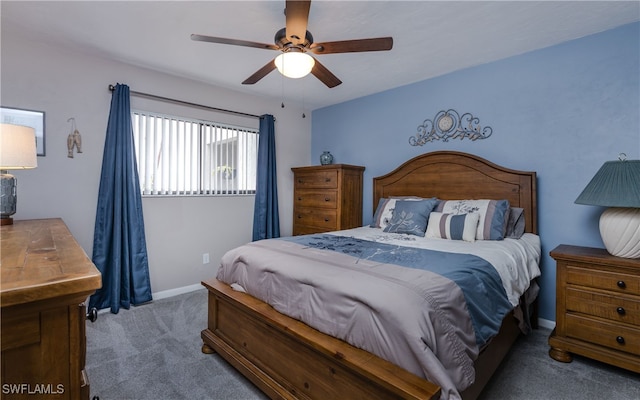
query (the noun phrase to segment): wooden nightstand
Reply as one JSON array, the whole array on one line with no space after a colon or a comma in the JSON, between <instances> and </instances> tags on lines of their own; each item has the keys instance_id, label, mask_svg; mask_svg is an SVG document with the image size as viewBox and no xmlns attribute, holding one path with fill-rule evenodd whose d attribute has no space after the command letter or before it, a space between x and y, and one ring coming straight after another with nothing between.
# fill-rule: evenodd
<instances>
[{"instance_id":1,"label":"wooden nightstand","mask_svg":"<svg viewBox=\"0 0 640 400\"><path fill-rule=\"evenodd\" d=\"M366 167L342 164L292 168L294 175L294 198L293 235L308 234L354 228L362 225L363 172Z\"/></svg>"},{"instance_id":2,"label":"wooden nightstand","mask_svg":"<svg viewBox=\"0 0 640 400\"><path fill-rule=\"evenodd\" d=\"M571 352L636 372L640 372L640 260L621 258L610 255L607 250L565 245L560 245L549 254L557 261L557 275L556 326L549 338L550 351L549 355L556 360L564 362L572 362Z\"/></svg>"}]
</instances>

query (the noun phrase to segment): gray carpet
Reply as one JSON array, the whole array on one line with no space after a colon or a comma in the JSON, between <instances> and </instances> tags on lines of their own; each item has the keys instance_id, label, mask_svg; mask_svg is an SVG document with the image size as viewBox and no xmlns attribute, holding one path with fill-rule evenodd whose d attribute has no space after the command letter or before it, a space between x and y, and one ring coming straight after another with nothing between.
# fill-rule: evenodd
<instances>
[{"instance_id":1,"label":"gray carpet","mask_svg":"<svg viewBox=\"0 0 640 400\"><path fill-rule=\"evenodd\" d=\"M255 387L217 355L206 355L201 352L200 332L206 325L206 290L194 292L156 301L130 310L121 310L119 314L101 313L95 323L87 323L87 358L86 367L91 386L91 397L98 396L102 400L152 399L156 400L201 399L232 400L267 399ZM555 399L640 399L640 378L637 374L579 357L569 364L555 362L547 355L549 330L539 329L532 334L519 340L482 395L481 400L506 399L546 400Z\"/></svg>"}]
</instances>

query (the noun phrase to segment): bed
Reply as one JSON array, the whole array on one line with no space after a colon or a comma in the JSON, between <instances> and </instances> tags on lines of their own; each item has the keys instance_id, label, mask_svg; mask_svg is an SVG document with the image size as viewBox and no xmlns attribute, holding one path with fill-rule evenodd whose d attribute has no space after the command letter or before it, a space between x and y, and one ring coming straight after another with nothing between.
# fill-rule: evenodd
<instances>
[{"instance_id":1,"label":"bed","mask_svg":"<svg viewBox=\"0 0 640 400\"><path fill-rule=\"evenodd\" d=\"M522 294L520 307L516 307L501 320L497 334L478 347L477 352L467 351L472 359L473 382L459 392L415 372L411 372L380 356L319 331L302 322L303 318L292 318L279 312L272 306L246 293L246 288L237 285L233 288L229 284L215 278L201 282L208 290L208 324L201 334L203 341L202 351L206 353L218 353L272 399L325 399L338 398L361 399L435 399L461 396L465 399L475 399L518 337L528 318L535 326L535 284ZM471 199L505 199L512 208L521 208L524 219L524 230L529 238L537 237L536 192L536 172L510 170L470 154L448 151L439 151L421 155L406 162L388 174L373 179L373 204L376 211L381 199L414 197L444 200ZM348 236L352 233L338 233L313 237L314 243ZM234 256L242 260L257 256L248 252L257 249L242 249L248 253ZM278 246L289 246L298 239L276 240ZM314 248L319 258L327 257L327 268L331 262L323 249ZM313 268L322 269L322 265L316 260ZM427 344L430 349L438 346ZM302 247L309 248L309 242Z\"/></svg>"}]
</instances>

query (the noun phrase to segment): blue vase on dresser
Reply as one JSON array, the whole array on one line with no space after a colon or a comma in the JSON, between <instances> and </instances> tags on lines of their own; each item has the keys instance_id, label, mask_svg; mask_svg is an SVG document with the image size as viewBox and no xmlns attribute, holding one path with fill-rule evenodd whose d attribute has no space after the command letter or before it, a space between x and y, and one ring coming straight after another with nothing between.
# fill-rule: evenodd
<instances>
[{"instance_id":1,"label":"blue vase on dresser","mask_svg":"<svg viewBox=\"0 0 640 400\"><path fill-rule=\"evenodd\" d=\"M333 155L328 151L324 151L320 156L320 161L321 165L328 165L333 163Z\"/></svg>"}]
</instances>

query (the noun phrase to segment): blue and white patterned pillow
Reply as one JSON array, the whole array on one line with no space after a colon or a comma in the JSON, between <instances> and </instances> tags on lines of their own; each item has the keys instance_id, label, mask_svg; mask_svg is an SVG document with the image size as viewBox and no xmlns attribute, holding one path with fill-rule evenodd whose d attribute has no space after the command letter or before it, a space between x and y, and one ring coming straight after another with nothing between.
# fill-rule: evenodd
<instances>
[{"instance_id":1,"label":"blue and white patterned pillow","mask_svg":"<svg viewBox=\"0 0 640 400\"><path fill-rule=\"evenodd\" d=\"M458 215L436 212L432 212L429 217L426 233L426 238L438 238L454 240L463 240L469 242L474 242L476 238L476 233L480 215L475 213L463 214Z\"/></svg>"},{"instance_id":2,"label":"blue and white patterned pillow","mask_svg":"<svg viewBox=\"0 0 640 400\"><path fill-rule=\"evenodd\" d=\"M480 214L479 222L476 233L476 240L503 240L505 228L505 217L508 218L509 203L508 200L442 200L433 211L456 215L473 213Z\"/></svg>"},{"instance_id":3,"label":"blue and white patterned pillow","mask_svg":"<svg viewBox=\"0 0 640 400\"><path fill-rule=\"evenodd\" d=\"M393 215L393 211L397 200L404 200L411 201L432 200L437 200L436 198L426 199L418 197L412 196L396 196L398 197L381 198L374 214L373 220L369 226L373 228L379 228L383 229L387 227Z\"/></svg>"},{"instance_id":4,"label":"blue and white patterned pillow","mask_svg":"<svg viewBox=\"0 0 640 400\"><path fill-rule=\"evenodd\" d=\"M383 230L385 232L410 234L423 237L427 226L429 215L437 203L437 199L427 199L423 200L396 200L392 217L388 224Z\"/></svg>"}]
</instances>

